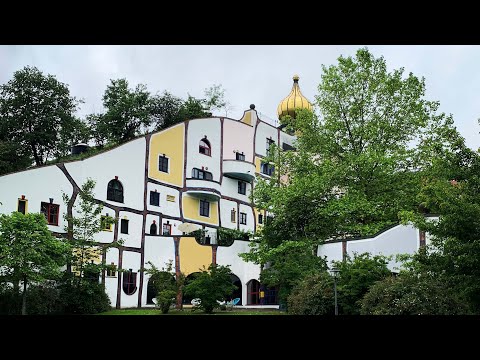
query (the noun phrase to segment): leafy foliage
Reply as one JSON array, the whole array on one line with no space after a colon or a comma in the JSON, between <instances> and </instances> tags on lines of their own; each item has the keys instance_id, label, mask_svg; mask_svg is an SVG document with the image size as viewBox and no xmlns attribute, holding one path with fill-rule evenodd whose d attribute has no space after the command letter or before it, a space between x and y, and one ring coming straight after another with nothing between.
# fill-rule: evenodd
<instances>
[{"instance_id":1,"label":"leafy foliage","mask_svg":"<svg viewBox=\"0 0 480 360\"><path fill-rule=\"evenodd\" d=\"M462 296L449 286L449 282L445 282L445 278L439 278L432 276L417 276L405 273L397 277L390 277L378 282L372 286L361 302L361 314L374 315L447 315L468 314L470 311L468 304Z\"/></svg>"},{"instance_id":2,"label":"leafy foliage","mask_svg":"<svg viewBox=\"0 0 480 360\"><path fill-rule=\"evenodd\" d=\"M10 215L0 214L0 274L1 278L13 283L16 290L20 281L23 282L22 305L22 314L27 314L27 300L28 284L34 282L40 282L46 279L54 279L60 276L60 267L66 263L66 258L70 249L67 243L54 237L49 230L43 214L30 213L25 215L18 212L14 212Z\"/></svg>"},{"instance_id":3,"label":"leafy foliage","mask_svg":"<svg viewBox=\"0 0 480 360\"><path fill-rule=\"evenodd\" d=\"M211 264L207 269L203 268L192 281L189 282L184 288L184 293L189 296L200 299L202 303L198 306L209 314L213 312L213 309L219 306L218 301L225 301L226 297L230 295L235 288L231 281L231 272L228 266L217 265Z\"/></svg>"},{"instance_id":4,"label":"leafy foliage","mask_svg":"<svg viewBox=\"0 0 480 360\"><path fill-rule=\"evenodd\" d=\"M377 282L391 275L391 273L387 267L388 261L386 257L378 255L373 256L367 253L361 254L354 254L353 260L349 255L344 261L335 262L334 265L339 271L339 277L337 289L338 299L339 313L343 315L358 315L360 311L359 303L372 285Z\"/></svg>"},{"instance_id":5,"label":"leafy foliage","mask_svg":"<svg viewBox=\"0 0 480 360\"><path fill-rule=\"evenodd\" d=\"M305 277L297 286L295 286L288 298L288 312L293 315L334 315L334 290L333 279L325 270Z\"/></svg>"},{"instance_id":6,"label":"leafy foliage","mask_svg":"<svg viewBox=\"0 0 480 360\"><path fill-rule=\"evenodd\" d=\"M22 163L32 158L36 165L43 165L48 158L65 155L70 149L72 143L70 138L77 128L82 126L80 121L75 119L73 114L79 102L71 96L67 85L60 82L52 75L45 75L35 67L27 67L15 72L12 80L0 86L0 140L6 141L21 145L22 150L19 154L22 159Z\"/></svg>"},{"instance_id":7,"label":"leafy foliage","mask_svg":"<svg viewBox=\"0 0 480 360\"><path fill-rule=\"evenodd\" d=\"M180 279L175 280L175 273L173 269L172 261L166 264L162 269L158 269L150 260L147 264L150 268L145 269L145 273L151 275L149 282L152 282L156 292L157 307L159 307L163 314L167 313L174 302L176 297L182 286L184 281L184 275L180 274Z\"/></svg>"},{"instance_id":8,"label":"leafy foliage","mask_svg":"<svg viewBox=\"0 0 480 360\"><path fill-rule=\"evenodd\" d=\"M94 314L110 310L111 306L110 300L104 289L103 285L98 283L98 281L84 281L80 283L72 283L67 281L61 284L60 289L60 295L62 307L62 312L65 314Z\"/></svg>"}]
</instances>

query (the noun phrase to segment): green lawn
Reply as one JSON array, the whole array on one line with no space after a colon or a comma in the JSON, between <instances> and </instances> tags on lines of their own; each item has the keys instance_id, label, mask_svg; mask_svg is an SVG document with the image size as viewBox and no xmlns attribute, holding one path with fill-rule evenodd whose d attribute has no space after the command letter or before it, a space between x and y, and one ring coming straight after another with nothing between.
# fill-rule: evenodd
<instances>
[{"instance_id":1,"label":"green lawn","mask_svg":"<svg viewBox=\"0 0 480 360\"><path fill-rule=\"evenodd\" d=\"M287 313L274 309L236 309L231 311L225 311L215 310L213 315L284 315ZM98 314L101 315L162 315L160 311L156 309L136 308L129 309L117 309ZM205 315L205 313L199 310L193 312L189 309L179 310L173 309L166 315Z\"/></svg>"}]
</instances>

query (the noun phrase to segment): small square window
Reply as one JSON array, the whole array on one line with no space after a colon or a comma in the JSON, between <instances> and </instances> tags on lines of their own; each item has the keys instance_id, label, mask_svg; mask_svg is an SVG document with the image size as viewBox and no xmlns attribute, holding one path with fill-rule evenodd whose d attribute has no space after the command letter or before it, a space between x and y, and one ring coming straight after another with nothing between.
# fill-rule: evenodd
<instances>
[{"instance_id":1,"label":"small square window","mask_svg":"<svg viewBox=\"0 0 480 360\"><path fill-rule=\"evenodd\" d=\"M116 265L112 262L111 264L107 266L107 277L115 277L116 275Z\"/></svg>"},{"instance_id":2,"label":"small square window","mask_svg":"<svg viewBox=\"0 0 480 360\"><path fill-rule=\"evenodd\" d=\"M171 235L171 224L163 224L162 235L166 236Z\"/></svg>"},{"instance_id":3,"label":"small square window","mask_svg":"<svg viewBox=\"0 0 480 360\"><path fill-rule=\"evenodd\" d=\"M169 160L166 156L159 156L159 171L167 173L169 172L168 170Z\"/></svg>"},{"instance_id":4,"label":"small square window","mask_svg":"<svg viewBox=\"0 0 480 360\"><path fill-rule=\"evenodd\" d=\"M101 230L108 231L112 231L112 219L110 216L106 215L102 215L101 218Z\"/></svg>"},{"instance_id":5,"label":"small square window","mask_svg":"<svg viewBox=\"0 0 480 360\"><path fill-rule=\"evenodd\" d=\"M246 225L247 223L247 215L246 213L240 212L240 224Z\"/></svg>"},{"instance_id":6,"label":"small square window","mask_svg":"<svg viewBox=\"0 0 480 360\"><path fill-rule=\"evenodd\" d=\"M27 204L27 200L18 199L18 206L17 211L25 215L26 213Z\"/></svg>"},{"instance_id":7,"label":"small square window","mask_svg":"<svg viewBox=\"0 0 480 360\"><path fill-rule=\"evenodd\" d=\"M263 224L263 215L262 214L258 214L258 222L259 224Z\"/></svg>"},{"instance_id":8,"label":"small square window","mask_svg":"<svg viewBox=\"0 0 480 360\"><path fill-rule=\"evenodd\" d=\"M160 200L160 193L153 191L151 191L150 194L150 205L156 206L160 206L159 202Z\"/></svg>"},{"instance_id":9,"label":"small square window","mask_svg":"<svg viewBox=\"0 0 480 360\"><path fill-rule=\"evenodd\" d=\"M43 213L46 219L48 224L51 225L58 226L59 210L59 206L60 205L51 203L41 202L41 213Z\"/></svg>"}]
</instances>

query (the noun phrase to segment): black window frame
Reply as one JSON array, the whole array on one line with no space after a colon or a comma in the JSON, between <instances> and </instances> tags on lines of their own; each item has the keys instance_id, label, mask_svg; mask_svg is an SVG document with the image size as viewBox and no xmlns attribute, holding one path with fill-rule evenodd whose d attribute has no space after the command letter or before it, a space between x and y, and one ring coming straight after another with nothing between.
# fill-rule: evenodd
<instances>
[{"instance_id":1,"label":"black window frame","mask_svg":"<svg viewBox=\"0 0 480 360\"><path fill-rule=\"evenodd\" d=\"M205 138L204 138L200 140L199 147L199 153L207 156L211 156L211 145L209 141ZM202 142L205 144L204 146L202 143Z\"/></svg>"},{"instance_id":2,"label":"black window frame","mask_svg":"<svg viewBox=\"0 0 480 360\"><path fill-rule=\"evenodd\" d=\"M243 195L247 195L246 194L247 183L244 181L239 180L238 183L238 193Z\"/></svg>"},{"instance_id":3,"label":"black window frame","mask_svg":"<svg viewBox=\"0 0 480 360\"><path fill-rule=\"evenodd\" d=\"M107 200L122 203L124 202L124 189L122 183L117 179L113 179L111 180L110 180L107 186Z\"/></svg>"},{"instance_id":4,"label":"black window frame","mask_svg":"<svg viewBox=\"0 0 480 360\"><path fill-rule=\"evenodd\" d=\"M129 220L127 219L121 219L120 224L120 233L124 234L128 234L129 226Z\"/></svg>"},{"instance_id":5,"label":"black window frame","mask_svg":"<svg viewBox=\"0 0 480 360\"><path fill-rule=\"evenodd\" d=\"M107 277L116 277L116 266L113 262L109 265L107 265L106 274Z\"/></svg>"},{"instance_id":6,"label":"black window frame","mask_svg":"<svg viewBox=\"0 0 480 360\"><path fill-rule=\"evenodd\" d=\"M157 224L152 222L151 226L150 224L149 235L157 235L157 232L158 228ZM155 231L152 231L153 230Z\"/></svg>"},{"instance_id":7,"label":"black window frame","mask_svg":"<svg viewBox=\"0 0 480 360\"><path fill-rule=\"evenodd\" d=\"M158 168L160 172L169 173L169 159L167 156L163 155L159 155L158 166Z\"/></svg>"},{"instance_id":8,"label":"black window frame","mask_svg":"<svg viewBox=\"0 0 480 360\"><path fill-rule=\"evenodd\" d=\"M236 152L236 160L241 161L245 161L245 155L242 153Z\"/></svg>"},{"instance_id":9,"label":"black window frame","mask_svg":"<svg viewBox=\"0 0 480 360\"><path fill-rule=\"evenodd\" d=\"M48 225L57 226L59 225L59 204L48 203L46 202L41 202L41 211L40 211L45 217L47 221Z\"/></svg>"},{"instance_id":10,"label":"black window frame","mask_svg":"<svg viewBox=\"0 0 480 360\"><path fill-rule=\"evenodd\" d=\"M275 143L275 142L276 141L271 138L266 138L266 149L267 155L270 150L270 146Z\"/></svg>"},{"instance_id":11,"label":"black window frame","mask_svg":"<svg viewBox=\"0 0 480 360\"><path fill-rule=\"evenodd\" d=\"M160 193L156 191L150 191L150 205L155 206L160 206Z\"/></svg>"},{"instance_id":12,"label":"black window frame","mask_svg":"<svg viewBox=\"0 0 480 360\"><path fill-rule=\"evenodd\" d=\"M242 225L247 225L247 214L243 212L240 212L239 215L239 223Z\"/></svg>"},{"instance_id":13,"label":"black window frame","mask_svg":"<svg viewBox=\"0 0 480 360\"><path fill-rule=\"evenodd\" d=\"M200 200L199 203L199 208L200 216L209 217L211 216L209 214L210 210L210 202L206 200ZM206 212L206 216L205 214Z\"/></svg>"},{"instance_id":14,"label":"black window frame","mask_svg":"<svg viewBox=\"0 0 480 360\"><path fill-rule=\"evenodd\" d=\"M132 295L136 293L137 289L136 280L137 276L137 273L132 271L132 269L129 269L129 271L124 272L123 275L122 287L123 291L126 295Z\"/></svg>"},{"instance_id":15,"label":"black window frame","mask_svg":"<svg viewBox=\"0 0 480 360\"><path fill-rule=\"evenodd\" d=\"M231 221L232 223L236 223L236 209L232 209L231 212Z\"/></svg>"},{"instance_id":16,"label":"black window frame","mask_svg":"<svg viewBox=\"0 0 480 360\"><path fill-rule=\"evenodd\" d=\"M262 162L261 165L261 173L267 176L271 176L273 175L275 170L275 166L274 165L267 162Z\"/></svg>"},{"instance_id":17,"label":"black window frame","mask_svg":"<svg viewBox=\"0 0 480 360\"><path fill-rule=\"evenodd\" d=\"M162 226L162 235L164 236L168 236L172 234L172 225L170 224L164 223ZM168 229L168 231L166 234L166 229Z\"/></svg>"},{"instance_id":18,"label":"black window frame","mask_svg":"<svg viewBox=\"0 0 480 360\"><path fill-rule=\"evenodd\" d=\"M213 181L213 177L212 173L207 171L196 168L192 168L192 179L196 179L208 181Z\"/></svg>"},{"instance_id":19,"label":"black window frame","mask_svg":"<svg viewBox=\"0 0 480 360\"><path fill-rule=\"evenodd\" d=\"M19 212L25 215L26 214L27 204L27 200L23 199L18 199L17 210ZM21 211L21 205L19 204L23 204L23 211Z\"/></svg>"},{"instance_id":20,"label":"black window frame","mask_svg":"<svg viewBox=\"0 0 480 360\"><path fill-rule=\"evenodd\" d=\"M258 224L263 224L263 214L258 214Z\"/></svg>"}]
</instances>

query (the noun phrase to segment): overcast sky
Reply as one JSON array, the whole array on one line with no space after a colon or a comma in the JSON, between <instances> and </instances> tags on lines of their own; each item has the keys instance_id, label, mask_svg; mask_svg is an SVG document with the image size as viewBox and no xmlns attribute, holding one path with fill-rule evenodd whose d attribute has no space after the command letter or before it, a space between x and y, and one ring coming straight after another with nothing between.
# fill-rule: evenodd
<instances>
[{"instance_id":1,"label":"overcast sky","mask_svg":"<svg viewBox=\"0 0 480 360\"><path fill-rule=\"evenodd\" d=\"M166 90L177 96L186 97L188 93L196 97L203 97L204 89L214 84L221 84L226 91L226 97L233 107L227 116L238 119L253 102L263 121L275 120L277 105L291 90L293 74L298 74L301 78L299 84L304 95L312 102L322 75L321 65L336 64L339 56L354 55L357 49L365 45L345 46L318 45L292 46L265 45L259 46L193 46L189 45L175 46L0 46L0 84L12 78L13 72L29 64L38 67L42 72L55 75L61 82L68 84L72 95L85 101L78 114L83 115L103 110L101 98L110 79L126 78L132 88L140 83L146 84L150 92L154 93ZM453 115L457 127L467 141L467 145L476 150L480 144L479 126L477 120L480 116L480 46L401 46L397 45L379 46L367 46L376 57L385 56L389 70L405 67L405 71L426 79L427 99L441 101L440 111Z\"/></svg>"}]
</instances>

